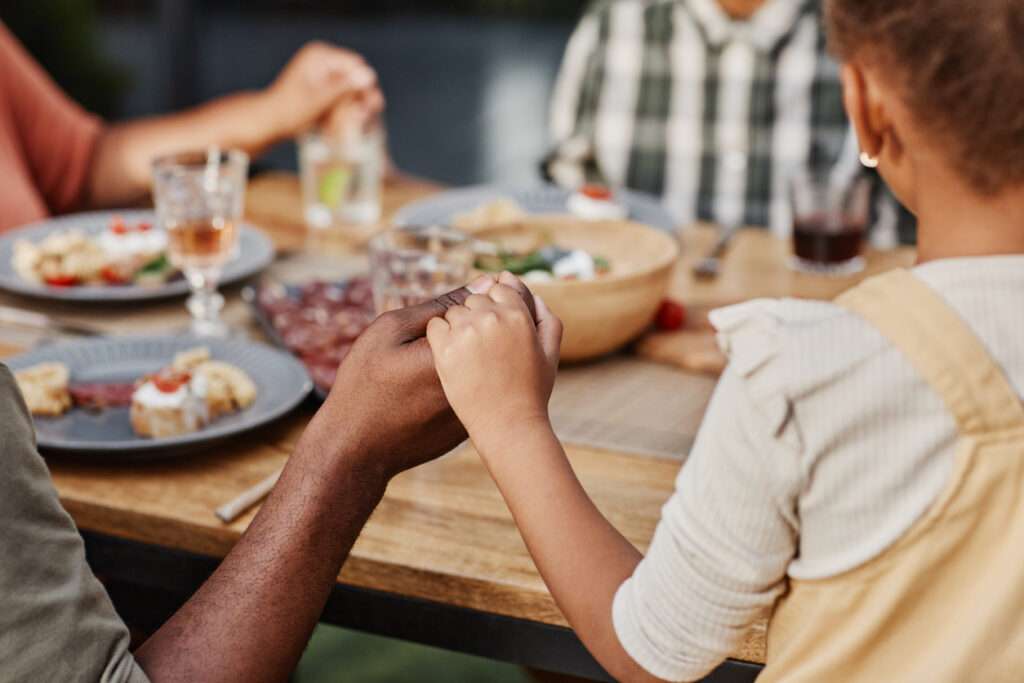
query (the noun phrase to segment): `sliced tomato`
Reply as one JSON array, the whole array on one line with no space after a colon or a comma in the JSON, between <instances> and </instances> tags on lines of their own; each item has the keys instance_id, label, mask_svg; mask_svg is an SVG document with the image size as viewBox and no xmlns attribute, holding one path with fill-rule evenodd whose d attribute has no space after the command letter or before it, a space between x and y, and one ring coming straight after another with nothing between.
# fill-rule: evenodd
<instances>
[{"instance_id":1,"label":"sliced tomato","mask_svg":"<svg viewBox=\"0 0 1024 683\"><path fill-rule=\"evenodd\" d=\"M605 186L593 184L582 186L580 191L582 194L592 199L603 201L607 201L612 199L612 193L610 189Z\"/></svg>"},{"instance_id":2,"label":"sliced tomato","mask_svg":"<svg viewBox=\"0 0 1024 683\"><path fill-rule=\"evenodd\" d=\"M184 385L190 381L191 377L188 373L183 373L171 371L164 371L154 376L151 380L156 388L163 393L175 393Z\"/></svg>"},{"instance_id":3,"label":"sliced tomato","mask_svg":"<svg viewBox=\"0 0 1024 683\"><path fill-rule=\"evenodd\" d=\"M76 286L79 282L77 277L70 275L60 275L58 276L54 276L46 277L45 280L46 284L56 287L67 287Z\"/></svg>"},{"instance_id":4,"label":"sliced tomato","mask_svg":"<svg viewBox=\"0 0 1024 683\"><path fill-rule=\"evenodd\" d=\"M113 266L108 265L102 269L101 274L102 279L108 284L115 285L120 285L125 284L129 281Z\"/></svg>"},{"instance_id":5,"label":"sliced tomato","mask_svg":"<svg viewBox=\"0 0 1024 683\"><path fill-rule=\"evenodd\" d=\"M664 300L658 311L656 319L656 326L663 331L677 331L683 328L686 322L686 308L681 304L671 300Z\"/></svg>"},{"instance_id":6,"label":"sliced tomato","mask_svg":"<svg viewBox=\"0 0 1024 683\"><path fill-rule=\"evenodd\" d=\"M112 232L116 234L125 234L128 232L128 228L122 216L118 215L111 216L109 227Z\"/></svg>"}]
</instances>

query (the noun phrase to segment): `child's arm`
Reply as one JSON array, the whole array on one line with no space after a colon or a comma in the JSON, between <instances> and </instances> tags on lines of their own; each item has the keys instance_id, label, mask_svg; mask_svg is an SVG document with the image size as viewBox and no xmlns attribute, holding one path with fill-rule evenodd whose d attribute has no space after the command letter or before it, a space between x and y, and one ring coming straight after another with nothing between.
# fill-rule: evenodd
<instances>
[{"instance_id":1,"label":"child's arm","mask_svg":"<svg viewBox=\"0 0 1024 683\"><path fill-rule=\"evenodd\" d=\"M513 282L505 274L488 296L472 296L463 307L451 309L446 319L435 319L428 328L428 336L445 392L469 432L507 502L535 562L558 605L590 651L618 681L657 681L634 662L619 643L612 622L612 601L619 586L633 573L642 555L601 515L580 485L549 423L547 408L558 360L562 323L537 299L537 331L519 295L507 285ZM500 396L490 390L501 386Z\"/></svg>"},{"instance_id":2,"label":"child's arm","mask_svg":"<svg viewBox=\"0 0 1024 683\"><path fill-rule=\"evenodd\" d=\"M612 621L612 605L617 590L634 572L642 557L638 550L615 529L597 509L578 481L564 452L549 424L538 423L534 427L511 430L508 442L477 445L511 511L532 556L546 584L563 613L588 649L617 681L657 681L631 658L620 643Z\"/></svg>"},{"instance_id":3,"label":"child's arm","mask_svg":"<svg viewBox=\"0 0 1024 683\"><path fill-rule=\"evenodd\" d=\"M536 331L513 290L501 286L430 323L428 337L446 395L468 431L506 499L539 570L565 616L591 652L619 680L699 680L738 648L751 624L768 610L784 589L787 569L796 552L797 496L804 487L799 452L792 445L800 440L782 396L764 395L765 364L749 364L746 357L726 371L716 389L695 444L644 558L602 517L579 484L551 428L546 410L556 371L561 324L538 299ZM739 346L763 347L761 334ZM502 284L521 287L513 277L502 275Z\"/></svg>"}]
</instances>

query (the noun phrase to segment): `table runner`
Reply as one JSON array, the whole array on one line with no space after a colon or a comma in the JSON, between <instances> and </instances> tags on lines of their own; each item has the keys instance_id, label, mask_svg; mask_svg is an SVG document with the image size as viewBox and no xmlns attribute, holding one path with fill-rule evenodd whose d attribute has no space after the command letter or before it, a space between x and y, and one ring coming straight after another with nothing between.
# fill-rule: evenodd
<instances>
[{"instance_id":1,"label":"table runner","mask_svg":"<svg viewBox=\"0 0 1024 683\"><path fill-rule=\"evenodd\" d=\"M560 371L552 398L550 410L556 433L563 442L620 452L684 460L688 454L716 382L714 378L683 373L675 368L625 355L618 355L584 365L567 367Z\"/></svg>"}]
</instances>

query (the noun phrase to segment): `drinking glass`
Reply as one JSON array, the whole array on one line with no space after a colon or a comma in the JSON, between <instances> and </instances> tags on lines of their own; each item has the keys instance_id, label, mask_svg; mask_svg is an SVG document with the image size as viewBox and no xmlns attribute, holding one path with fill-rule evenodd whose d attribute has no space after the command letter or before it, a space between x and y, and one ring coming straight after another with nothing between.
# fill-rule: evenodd
<instances>
[{"instance_id":1,"label":"drinking glass","mask_svg":"<svg viewBox=\"0 0 1024 683\"><path fill-rule=\"evenodd\" d=\"M224 265L237 255L239 223L242 217L249 159L242 151L212 148L202 152L192 152L162 157L153 162L155 204L158 220L169 236L168 256L171 263L182 271L193 292L186 305L192 317L192 331L202 336L227 336L228 329L219 316L225 302L217 290Z\"/></svg>"},{"instance_id":2,"label":"drinking glass","mask_svg":"<svg viewBox=\"0 0 1024 683\"><path fill-rule=\"evenodd\" d=\"M792 265L799 271L830 275L847 275L859 272L865 267L862 251L869 220L871 188L869 179L859 173L855 178L843 180L830 170L801 170L790 177L790 197L792 204L794 223L792 236L794 255Z\"/></svg>"},{"instance_id":3,"label":"drinking glass","mask_svg":"<svg viewBox=\"0 0 1024 683\"><path fill-rule=\"evenodd\" d=\"M422 303L466 284L469 278L474 259L472 241L467 235L449 227L437 226L403 226L378 235L369 244L371 279L376 310L380 313Z\"/></svg>"},{"instance_id":4,"label":"drinking glass","mask_svg":"<svg viewBox=\"0 0 1024 683\"><path fill-rule=\"evenodd\" d=\"M311 230L342 229L365 226L379 222L381 215L381 184L385 151L383 127L377 122L333 137L322 131L312 131L299 139L299 160L305 221Z\"/></svg>"}]
</instances>

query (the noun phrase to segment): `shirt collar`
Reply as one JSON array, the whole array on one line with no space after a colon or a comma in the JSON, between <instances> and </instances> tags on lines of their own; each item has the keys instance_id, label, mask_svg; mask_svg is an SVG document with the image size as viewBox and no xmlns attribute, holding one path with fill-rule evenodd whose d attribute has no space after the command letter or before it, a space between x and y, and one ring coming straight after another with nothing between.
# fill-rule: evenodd
<instances>
[{"instance_id":1,"label":"shirt collar","mask_svg":"<svg viewBox=\"0 0 1024 683\"><path fill-rule=\"evenodd\" d=\"M703 29L709 43L716 47L735 40L746 42L763 51L770 51L784 38L795 30L798 18L809 4L807 0L768 0L753 16L746 20L735 20L726 13L717 0L685 0L687 7Z\"/></svg>"}]
</instances>

